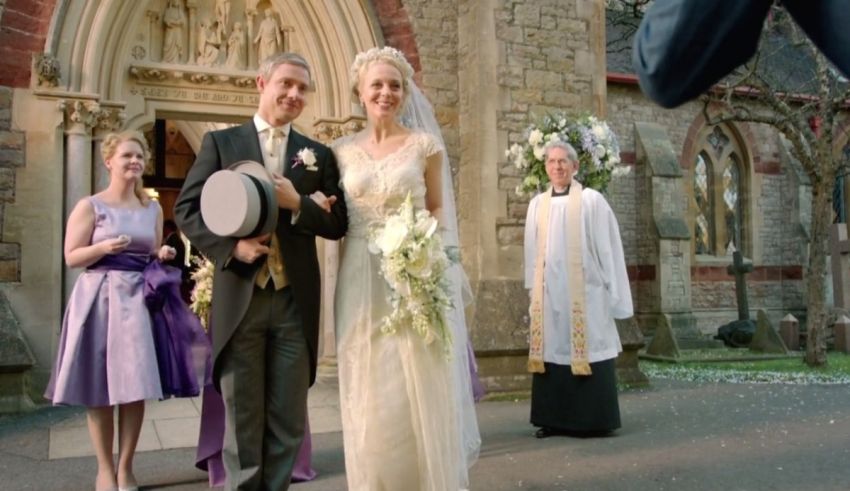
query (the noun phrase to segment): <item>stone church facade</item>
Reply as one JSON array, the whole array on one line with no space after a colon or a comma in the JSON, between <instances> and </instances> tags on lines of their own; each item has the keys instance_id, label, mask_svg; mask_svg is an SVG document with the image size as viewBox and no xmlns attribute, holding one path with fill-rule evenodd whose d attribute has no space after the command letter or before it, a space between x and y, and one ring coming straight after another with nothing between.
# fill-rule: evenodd
<instances>
[{"instance_id":1,"label":"stone church facade","mask_svg":"<svg viewBox=\"0 0 850 491\"><path fill-rule=\"evenodd\" d=\"M658 108L643 98L633 76L606 58L604 0L148 0L109 3L97 0L0 0L0 333L0 394L6 407L25 404L17 394L30 391L35 399L44 387L56 347L63 306L76 274L63 266L62 250L65 218L77 200L101 188L107 180L99 154L100 140L110 131L136 128L166 140L159 155L170 164L158 163L150 177L168 218L182 176L205 131L248 119L256 109L255 66L263 45L302 52L313 66L316 90L295 126L324 142L360 128L364 119L348 93L349 66L357 52L386 43L404 51L416 70L416 79L434 105L448 149L457 190L463 261L476 297L468 312L471 338L484 380L492 387L511 388L524 383L528 296L522 285L522 231L527 201L513 194L519 178L503 154L511 143L520 141L528 124L549 110L590 111L608 120L620 139L623 163L631 170L611 183L608 196L620 222L635 302L638 325L649 336L662 316L683 333L697 337L713 334L717 326L736 318L733 278L726 274L731 243L755 264L749 277L751 310L765 308L774 321L789 313L804 316L803 285L808 216L808 184L774 131L759 125L706 126L700 103L690 103L672 111ZM326 300L333 295L336 244L322 244ZM325 301L324 359L333 368L332 302Z\"/></svg>"}]
</instances>

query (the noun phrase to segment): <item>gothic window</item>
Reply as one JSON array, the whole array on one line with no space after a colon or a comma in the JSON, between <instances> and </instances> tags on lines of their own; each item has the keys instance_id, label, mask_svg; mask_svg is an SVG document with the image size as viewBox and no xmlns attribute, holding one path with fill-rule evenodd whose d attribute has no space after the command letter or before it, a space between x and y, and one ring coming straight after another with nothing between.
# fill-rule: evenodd
<instances>
[{"instance_id":1,"label":"gothic window","mask_svg":"<svg viewBox=\"0 0 850 491\"><path fill-rule=\"evenodd\" d=\"M700 152L697 157L694 169L693 193L696 204L695 215L694 236L695 254L713 254L714 234L715 227L714 222L712 197L710 191L711 170L712 166L710 159L705 152Z\"/></svg>"},{"instance_id":2,"label":"gothic window","mask_svg":"<svg viewBox=\"0 0 850 491\"><path fill-rule=\"evenodd\" d=\"M736 250L740 250L748 256L746 202L748 185L746 181L748 174L744 161L744 152L733 128L726 125L705 128L698 139L692 164L690 192L691 198L691 215L693 236L693 253L698 256L714 256L719 257L730 256Z\"/></svg>"}]
</instances>

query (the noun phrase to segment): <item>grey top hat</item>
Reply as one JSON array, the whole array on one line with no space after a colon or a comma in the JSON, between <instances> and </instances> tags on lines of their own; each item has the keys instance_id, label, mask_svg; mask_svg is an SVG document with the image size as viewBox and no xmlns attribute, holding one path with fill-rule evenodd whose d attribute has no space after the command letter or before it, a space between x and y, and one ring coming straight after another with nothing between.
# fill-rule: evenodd
<instances>
[{"instance_id":1,"label":"grey top hat","mask_svg":"<svg viewBox=\"0 0 850 491\"><path fill-rule=\"evenodd\" d=\"M210 176L205 183L201 195L201 215L209 230L218 236L241 238L258 236L275 231L278 215L278 207L274 184L264 165L255 161L245 160L232 164L229 168L217 171Z\"/></svg>"}]
</instances>

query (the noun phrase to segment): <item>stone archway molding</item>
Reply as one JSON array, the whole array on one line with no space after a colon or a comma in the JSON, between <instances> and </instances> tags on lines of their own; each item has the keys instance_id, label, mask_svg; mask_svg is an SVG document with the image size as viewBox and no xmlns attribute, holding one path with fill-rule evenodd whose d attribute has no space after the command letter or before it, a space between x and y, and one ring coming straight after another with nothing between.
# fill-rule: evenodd
<instances>
[{"instance_id":1,"label":"stone archway molding","mask_svg":"<svg viewBox=\"0 0 850 491\"><path fill-rule=\"evenodd\" d=\"M159 57L164 29L161 19L168 0L111 1L95 0L57 0L45 46L44 70L34 70L29 88L15 91L15 123L27 135L26 164L16 172L17 200L6 207L4 231L9 240L19 242L23 252L20 282L4 289L17 314L24 337L30 341L37 365L34 386L44 386L50 368L66 296L74 279L62 262L62 239L67 215L79 199L97 189L104 177L100 172L99 143L107 132L124 129L142 129L159 118L173 119L196 152L205 130L244 121L256 111L257 91L252 84L255 68L241 70L218 64L203 67L189 62L188 53L176 63L163 63ZM271 7L286 37L287 48L302 53L311 64L316 91L296 125L304 133L326 141L359 128L363 117L349 95L349 66L358 52L383 43L383 35L371 3L359 0L232 0L234 22L245 19L245 6ZM198 18L213 11L215 0L181 0L188 21L189 7L195 8ZM188 32L184 44L189 48Z\"/></svg>"}]
</instances>

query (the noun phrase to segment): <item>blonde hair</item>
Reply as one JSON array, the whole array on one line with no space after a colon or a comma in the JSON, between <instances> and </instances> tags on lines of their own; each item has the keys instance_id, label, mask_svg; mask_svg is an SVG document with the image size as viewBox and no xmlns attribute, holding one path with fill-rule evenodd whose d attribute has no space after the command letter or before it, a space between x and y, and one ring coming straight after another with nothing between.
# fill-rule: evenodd
<instances>
[{"instance_id":1,"label":"blonde hair","mask_svg":"<svg viewBox=\"0 0 850 491\"><path fill-rule=\"evenodd\" d=\"M368 68L375 63L385 63L390 65L397 69L401 75L402 79L403 98L400 107L404 107L410 92L410 86L414 72L413 68L407 60L402 52L392 47L386 46L381 48L375 47L370 49L357 55L350 69L350 82L352 94L355 98L355 102L359 102L360 92L359 87L362 78Z\"/></svg>"},{"instance_id":2,"label":"blonde hair","mask_svg":"<svg viewBox=\"0 0 850 491\"><path fill-rule=\"evenodd\" d=\"M119 133L110 133L105 136L101 145L101 153L104 163L108 160L113 157L119 145L124 142L131 141L138 143L142 149L145 164L149 161L151 154L146 138L141 132L134 130L127 130ZM146 206L151 199L144 190L143 181L141 177L135 181L134 189L134 193L141 203Z\"/></svg>"}]
</instances>

